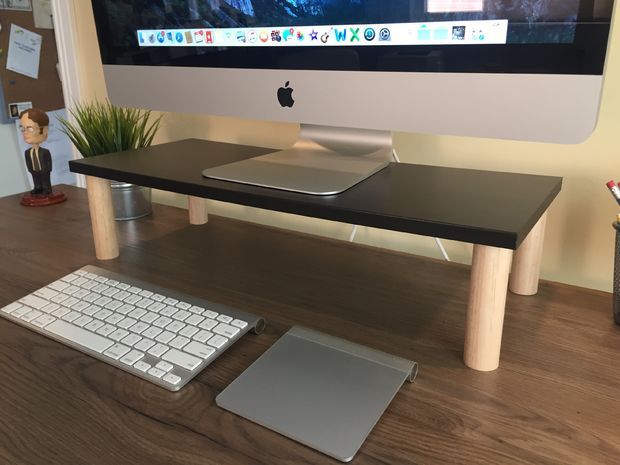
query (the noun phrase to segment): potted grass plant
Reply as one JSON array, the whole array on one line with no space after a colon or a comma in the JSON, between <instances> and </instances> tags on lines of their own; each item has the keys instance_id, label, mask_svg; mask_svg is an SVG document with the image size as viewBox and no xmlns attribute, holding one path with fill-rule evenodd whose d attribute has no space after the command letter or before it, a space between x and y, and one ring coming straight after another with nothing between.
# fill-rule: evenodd
<instances>
[{"instance_id":1,"label":"potted grass plant","mask_svg":"<svg viewBox=\"0 0 620 465\"><path fill-rule=\"evenodd\" d=\"M144 147L150 146L155 135L159 128L162 116L151 120L151 111L120 107L114 105L107 101L103 102L78 103L70 112L72 119L59 118L61 129L69 138L80 154L84 157L90 157L110 153L135 150ZM113 202L115 219L120 220L136 219L151 214L151 189L117 181L111 181L112 198Z\"/></svg>"}]
</instances>

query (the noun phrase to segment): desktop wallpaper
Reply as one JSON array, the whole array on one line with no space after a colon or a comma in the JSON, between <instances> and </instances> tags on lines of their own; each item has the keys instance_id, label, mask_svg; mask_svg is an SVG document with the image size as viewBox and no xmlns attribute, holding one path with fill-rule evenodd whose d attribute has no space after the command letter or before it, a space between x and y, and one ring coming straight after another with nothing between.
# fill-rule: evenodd
<instances>
[{"instance_id":1,"label":"desktop wallpaper","mask_svg":"<svg viewBox=\"0 0 620 465\"><path fill-rule=\"evenodd\" d=\"M609 23L613 2L607 2L602 7L593 0L133 0L91 0L97 17L106 19L98 23L98 29L104 21L106 41L114 46L136 48L136 31L140 29L251 28L398 23L444 21L509 19L507 44L573 44L578 24L595 23L599 20Z\"/></svg>"}]
</instances>

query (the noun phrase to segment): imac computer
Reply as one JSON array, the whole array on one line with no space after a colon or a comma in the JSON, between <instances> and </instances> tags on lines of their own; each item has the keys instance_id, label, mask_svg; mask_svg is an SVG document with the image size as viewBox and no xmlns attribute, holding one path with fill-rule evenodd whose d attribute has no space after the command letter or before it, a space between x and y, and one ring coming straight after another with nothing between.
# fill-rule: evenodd
<instances>
[{"instance_id":1,"label":"imac computer","mask_svg":"<svg viewBox=\"0 0 620 465\"><path fill-rule=\"evenodd\" d=\"M114 104L158 110L300 123L300 140L290 149L204 171L203 176L305 193L329 195L343 191L386 166L392 157L392 131L564 143L584 142L596 126L614 1L610 0L140 0L92 0L93 9L109 98Z\"/></svg>"}]
</instances>

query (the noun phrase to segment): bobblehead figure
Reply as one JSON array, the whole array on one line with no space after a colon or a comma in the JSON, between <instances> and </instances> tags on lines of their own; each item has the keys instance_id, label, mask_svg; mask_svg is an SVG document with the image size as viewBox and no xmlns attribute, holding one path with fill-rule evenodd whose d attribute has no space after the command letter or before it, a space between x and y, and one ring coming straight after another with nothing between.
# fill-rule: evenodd
<instances>
[{"instance_id":1,"label":"bobblehead figure","mask_svg":"<svg viewBox=\"0 0 620 465\"><path fill-rule=\"evenodd\" d=\"M40 146L48 137L48 133L49 119L46 113L41 110L35 108L31 108L21 112L19 116L20 122L20 130L23 135L24 141L32 147L25 151L25 160L27 168L33 179L34 188L30 193L23 196L21 201L22 205L35 206L48 205L61 202L66 199L63 193L52 189L50 177L52 169L52 159L50 151Z\"/></svg>"}]
</instances>

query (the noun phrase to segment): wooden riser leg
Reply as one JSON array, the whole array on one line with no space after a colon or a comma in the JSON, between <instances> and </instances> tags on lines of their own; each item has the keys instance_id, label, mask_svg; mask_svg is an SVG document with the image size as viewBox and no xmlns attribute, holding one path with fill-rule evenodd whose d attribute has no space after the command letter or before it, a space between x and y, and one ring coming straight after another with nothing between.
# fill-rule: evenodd
<instances>
[{"instance_id":1,"label":"wooden riser leg","mask_svg":"<svg viewBox=\"0 0 620 465\"><path fill-rule=\"evenodd\" d=\"M533 295L537 293L539 280L547 213L545 212L514 254L509 284L510 291L516 294L523 295Z\"/></svg>"},{"instance_id":2,"label":"wooden riser leg","mask_svg":"<svg viewBox=\"0 0 620 465\"><path fill-rule=\"evenodd\" d=\"M195 225L199 225L204 224L208 222L208 218L207 205L206 199L192 196L188 196L188 200L189 220L190 224Z\"/></svg>"},{"instance_id":3,"label":"wooden riser leg","mask_svg":"<svg viewBox=\"0 0 620 465\"><path fill-rule=\"evenodd\" d=\"M106 260L115 258L119 256L119 250L116 226L112 202L112 194L109 180L90 176L86 176L87 192L95 247L96 257L101 260Z\"/></svg>"},{"instance_id":4,"label":"wooden riser leg","mask_svg":"<svg viewBox=\"0 0 620 465\"><path fill-rule=\"evenodd\" d=\"M467 366L473 369L483 371L492 371L498 367L500 354L502 334L508 279L512 254L512 250L481 245L474 245L471 273L470 292L466 321L466 328L464 354L464 361Z\"/></svg>"}]
</instances>

